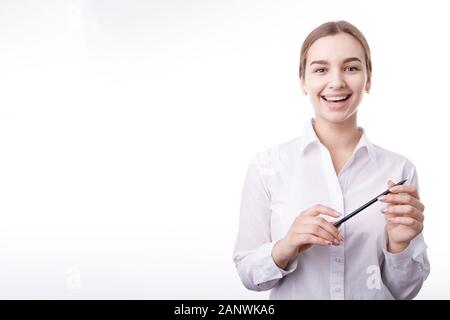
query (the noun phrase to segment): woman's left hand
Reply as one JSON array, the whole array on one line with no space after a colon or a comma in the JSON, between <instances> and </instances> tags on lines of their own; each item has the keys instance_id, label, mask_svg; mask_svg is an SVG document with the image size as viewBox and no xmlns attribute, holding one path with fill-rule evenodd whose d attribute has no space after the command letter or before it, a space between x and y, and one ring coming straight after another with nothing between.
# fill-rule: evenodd
<instances>
[{"instance_id":1,"label":"woman's left hand","mask_svg":"<svg viewBox=\"0 0 450 320\"><path fill-rule=\"evenodd\" d=\"M387 211L381 213L384 213L386 217L386 229L388 237L387 250L392 253L397 253L402 251L407 248L411 240L421 233L423 229L424 214L423 213L425 208L420 200L417 188L413 185L399 185L392 189L389 194L379 198L379 200L390 204L383 210ZM394 187L395 183L390 180L388 182L388 188Z\"/></svg>"}]
</instances>

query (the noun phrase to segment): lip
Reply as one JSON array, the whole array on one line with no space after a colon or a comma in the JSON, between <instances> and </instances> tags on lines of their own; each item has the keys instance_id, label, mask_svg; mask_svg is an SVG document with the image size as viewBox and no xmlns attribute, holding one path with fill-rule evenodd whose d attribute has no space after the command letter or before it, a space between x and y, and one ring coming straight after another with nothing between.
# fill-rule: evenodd
<instances>
[{"instance_id":1,"label":"lip","mask_svg":"<svg viewBox=\"0 0 450 320\"><path fill-rule=\"evenodd\" d=\"M352 95L351 93L347 93L343 94L339 94L327 95L322 95L320 96L320 100L330 109L334 111L337 111L342 109L347 106L350 99ZM323 96L329 97L344 96L348 94L348 98L346 100L338 102L331 102L324 99Z\"/></svg>"},{"instance_id":2,"label":"lip","mask_svg":"<svg viewBox=\"0 0 450 320\"><path fill-rule=\"evenodd\" d=\"M343 96L352 95L352 92L344 92L342 93L325 94L320 95L322 96L329 97L334 97Z\"/></svg>"}]
</instances>

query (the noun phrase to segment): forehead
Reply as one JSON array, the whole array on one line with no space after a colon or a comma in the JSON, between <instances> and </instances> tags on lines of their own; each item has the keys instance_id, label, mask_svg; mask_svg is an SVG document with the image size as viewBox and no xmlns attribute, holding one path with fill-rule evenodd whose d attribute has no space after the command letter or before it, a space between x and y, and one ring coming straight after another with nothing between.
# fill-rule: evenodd
<instances>
[{"instance_id":1,"label":"forehead","mask_svg":"<svg viewBox=\"0 0 450 320\"><path fill-rule=\"evenodd\" d=\"M325 60L330 62L330 63L334 62L338 63L349 57L358 57L362 61L364 61L364 50L361 44L352 36L346 33L340 33L335 35L322 37L315 41L311 46L308 51L307 57L307 61L318 60Z\"/></svg>"}]
</instances>

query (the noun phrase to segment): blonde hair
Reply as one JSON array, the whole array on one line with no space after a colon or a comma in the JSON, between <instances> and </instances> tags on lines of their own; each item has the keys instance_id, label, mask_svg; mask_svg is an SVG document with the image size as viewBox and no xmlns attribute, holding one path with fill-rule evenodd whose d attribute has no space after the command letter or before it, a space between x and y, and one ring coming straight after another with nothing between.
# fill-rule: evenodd
<instances>
[{"instance_id":1,"label":"blonde hair","mask_svg":"<svg viewBox=\"0 0 450 320\"><path fill-rule=\"evenodd\" d=\"M312 31L305 39L301 48L300 61L299 73L300 79L304 79L305 75L305 71L307 55L309 49L314 42L319 39L326 36L335 35L342 32L350 35L354 37L362 46L364 50L365 54L365 59L368 79L371 79L372 73L372 65L370 49L367 41L361 31L349 22L342 20L338 21L333 21L327 22L319 26Z\"/></svg>"}]
</instances>

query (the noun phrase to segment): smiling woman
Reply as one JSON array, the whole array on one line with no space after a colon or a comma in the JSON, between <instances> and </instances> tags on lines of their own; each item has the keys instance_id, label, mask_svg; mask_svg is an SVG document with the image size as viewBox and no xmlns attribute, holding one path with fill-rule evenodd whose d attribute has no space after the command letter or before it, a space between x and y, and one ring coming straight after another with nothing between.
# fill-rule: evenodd
<instances>
[{"instance_id":1,"label":"smiling woman","mask_svg":"<svg viewBox=\"0 0 450 320\"><path fill-rule=\"evenodd\" d=\"M424 206L419 197L417 172L412 162L403 156L370 143L364 129L357 125L357 111L365 92L370 91L372 70L370 49L362 33L347 21L326 22L311 32L302 44L300 64L300 87L308 95L315 112L315 118L306 121L302 136L270 148L255 155L249 166L242 193L239 230L234 250L233 259L244 286L252 291L271 290L271 299L412 299L417 295L430 270L423 234ZM340 217L344 217L376 194L404 179L406 183L391 190L391 195L365 209L365 214L347 221L338 228L333 223ZM384 209L382 201L389 204Z\"/></svg>"},{"instance_id":2,"label":"smiling woman","mask_svg":"<svg viewBox=\"0 0 450 320\"><path fill-rule=\"evenodd\" d=\"M309 93L311 101L319 118L318 121L336 119L346 119L356 116L357 107L361 102L364 90L368 93L371 83L371 64L369 47L362 37L356 38L351 34L344 32L322 37L311 43L311 39L306 40L302 50L300 69L300 83L304 94Z\"/></svg>"}]
</instances>

